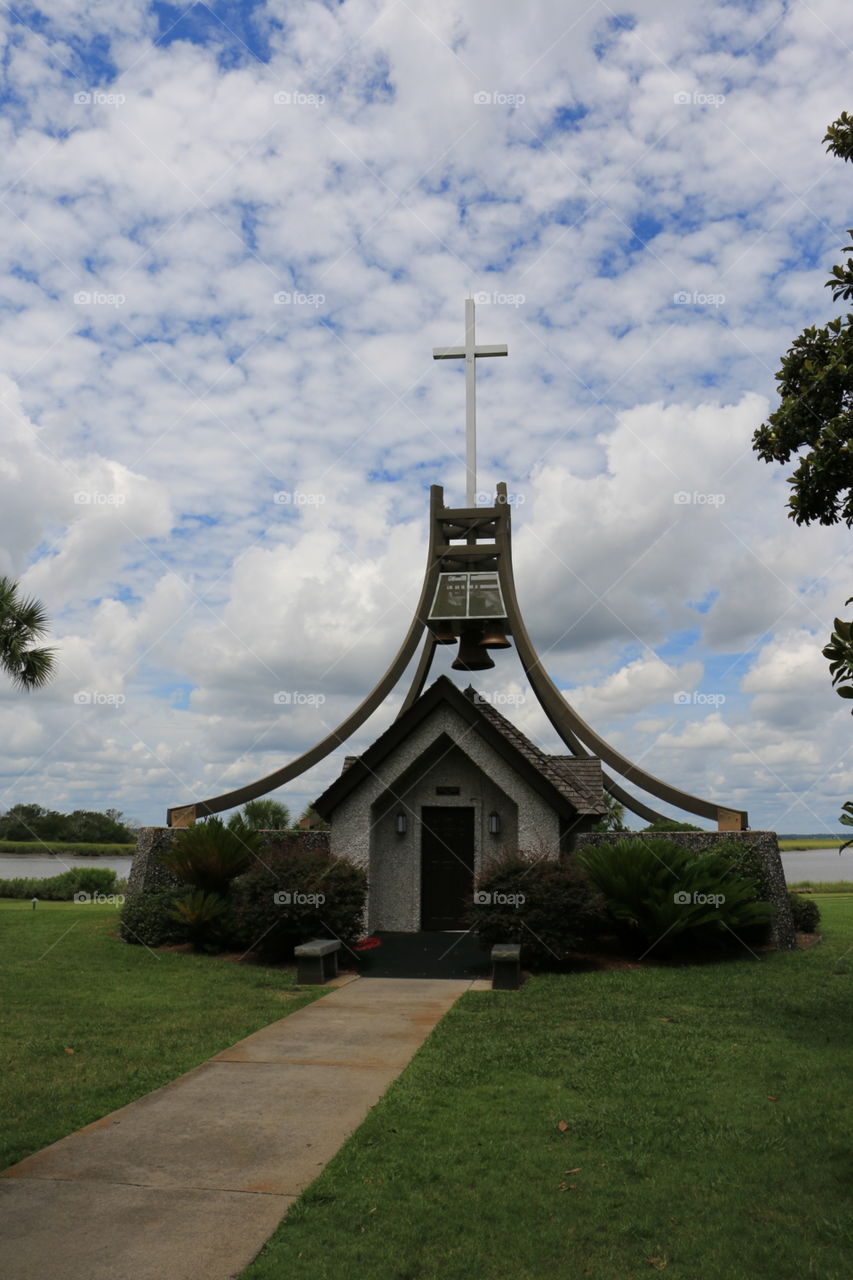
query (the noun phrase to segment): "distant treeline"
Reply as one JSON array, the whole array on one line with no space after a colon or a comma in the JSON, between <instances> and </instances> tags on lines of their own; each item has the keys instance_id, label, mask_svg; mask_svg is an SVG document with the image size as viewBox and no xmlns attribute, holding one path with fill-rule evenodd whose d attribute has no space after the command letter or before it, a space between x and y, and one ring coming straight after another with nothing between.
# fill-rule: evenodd
<instances>
[{"instance_id":1,"label":"distant treeline","mask_svg":"<svg viewBox=\"0 0 853 1280\"><path fill-rule=\"evenodd\" d=\"M37 842L67 842L91 844L127 844L133 842L135 836L123 820L123 814L115 809L109 809L104 813L80 810L65 815L36 804L15 804L0 817L0 840L18 843Z\"/></svg>"}]
</instances>

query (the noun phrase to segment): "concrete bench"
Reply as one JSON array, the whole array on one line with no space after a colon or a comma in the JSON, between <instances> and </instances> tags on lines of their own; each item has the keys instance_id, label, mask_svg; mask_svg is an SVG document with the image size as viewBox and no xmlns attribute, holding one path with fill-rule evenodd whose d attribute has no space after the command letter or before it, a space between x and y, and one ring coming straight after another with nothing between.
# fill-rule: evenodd
<instances>
[{"instance_id":1,"label":"concrete bench","mask_svg":"<svg viewBox=\"0 0 853 1280\"><path fill-rule=\"evenodd\" d=\"M492 990L517 990L521 984L520 958L521 944L497 944L492 947L491 953L492 969Z\"/></svg>"},{"instance_id":2,"label":"concrete bench","mask_svg":"<svg viewBox=\"0 0 853 1280\"><path fill-rule=\"evenodd\" d=\"M297 962L297 982L301 985L323 984L338 976L337 953L341 945L340 940L314 939L296 947L294 952Z\"/></svg>"}]
</instances>

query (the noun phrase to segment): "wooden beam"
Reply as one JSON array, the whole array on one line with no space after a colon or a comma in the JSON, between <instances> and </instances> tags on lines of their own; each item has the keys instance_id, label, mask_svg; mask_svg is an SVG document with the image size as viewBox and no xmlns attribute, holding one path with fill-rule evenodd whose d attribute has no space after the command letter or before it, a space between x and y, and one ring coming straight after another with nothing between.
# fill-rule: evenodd
<instances>
[{"instance_id":1,"label":"wooden beam","mask_svg":"<svg viewBox=\"0 0 853 1280\"><path fill-rule=\"evenodd\" d=\"M748 825L748 815L743 811L732 810L724 808L719 808L717 816L718 828L719 831L742 831L747 829Z\"/></svg>"},{"instance_id":2,"label":"wooden beam","mask_svg":"<svg viewBox=\"0 0 853 1280\"><path fill-rule=\"evenodd\" d=\"M396 719L400 718L418 698L422 692L429 673L437 645L435 638L431 632L427 631L418 665L408 692Z\"/></svg>"},{"instance_id":3,"label":"wooden beam","mask_svg":"<svg viewBox=\"0 0 853 1280\"><path fill-rule=\"evenodd\" d=\"M499 574L509 621L523 667L540 704L557 732L576 754L593 754L639 788L665 803L713 821L719 821L721 812L736 814L745 828L748 815L743 811L732 810L686 792L649 773L629 760L597 734L574 710L566 698L549 677L536 651L523 620L515 589L512 564L509 506L506 507L496 540L499 550ZM506 485L498 485L498 505L505 505ZM634 810L634 799L624 792L618 799Z\"/></svg>"},{"instance_id":4,"label":"wooden beam","mask_svg":"<svg viewBox=\"0 0 853 1280\"><path fill-rule=\"evenodd\" d=\"M191 826L197 817L195 805L187 805L169 810L169 817L168 826L176 828L185 828Z\"/></svg>"},{"instance_id":5,"label":"wooden beam","mask_svg":"<svg viewBox=\"0 0 853 1280\"><path fill-rule=\"evenodd\" d=\"M651 823L661 820L665 817L628 792L614 779L603 772L603 788L625 807L638 816ZM590 754L581 748L581 755L586 757Z\"/></svg>"},{"instance_id":6,"label":"wooden beam","mask_svg":"<svg viewBox=\"0 0 853 1280\"><path fill-rule=\"evenodd\" d=\"M495 544L479 545L467 545L463 544L451 545L446 544L436 547L436 555L441 558L449 558L461 560L471 560L493 558L497 555Z\"/></svg>"}]
</instances>

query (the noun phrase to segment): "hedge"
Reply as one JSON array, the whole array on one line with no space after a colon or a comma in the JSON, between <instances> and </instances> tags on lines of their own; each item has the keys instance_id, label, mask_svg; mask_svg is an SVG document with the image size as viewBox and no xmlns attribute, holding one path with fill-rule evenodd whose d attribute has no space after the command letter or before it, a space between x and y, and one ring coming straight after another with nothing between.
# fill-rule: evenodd
<instances>
[{"instance_id":1,"label":"hedge","mask_svg":"<svg viewBox=\"0 0 853 1280\"><path fill-rule=\"evenodd\" d=\"M73 899L75 893L82 892L93 894L109 894L115 891L117 873L113 869L93 867L73 867L54 877L42 879L30 878L16 878L0 881L0 898L25 899L35 897L41 900L68 901Z\"/></svg>"}]
</instances>

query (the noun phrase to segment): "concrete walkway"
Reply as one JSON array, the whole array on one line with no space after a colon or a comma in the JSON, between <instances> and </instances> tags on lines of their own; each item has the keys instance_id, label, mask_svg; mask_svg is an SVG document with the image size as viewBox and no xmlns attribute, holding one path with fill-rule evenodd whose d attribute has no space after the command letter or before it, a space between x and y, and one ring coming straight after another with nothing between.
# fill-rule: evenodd
<instances>
[{"instance_id":1,"label":"concrete walkway","mask_svg":"<svg viewBox=\"0 0 853 1280\"><path fill-rule=\"evenodd\" d=\"M231 1280L254 1258L301 1190L310 1184L410 1060L439 1020L471 984L469 980L354 979L332 990L317 1001L254 1034L167 1085L114 1112L11 1167L0 1178L0 1272L5 1280L42 1280L61 1275L64 1280Z\"/></svg>"}]
</instances>

